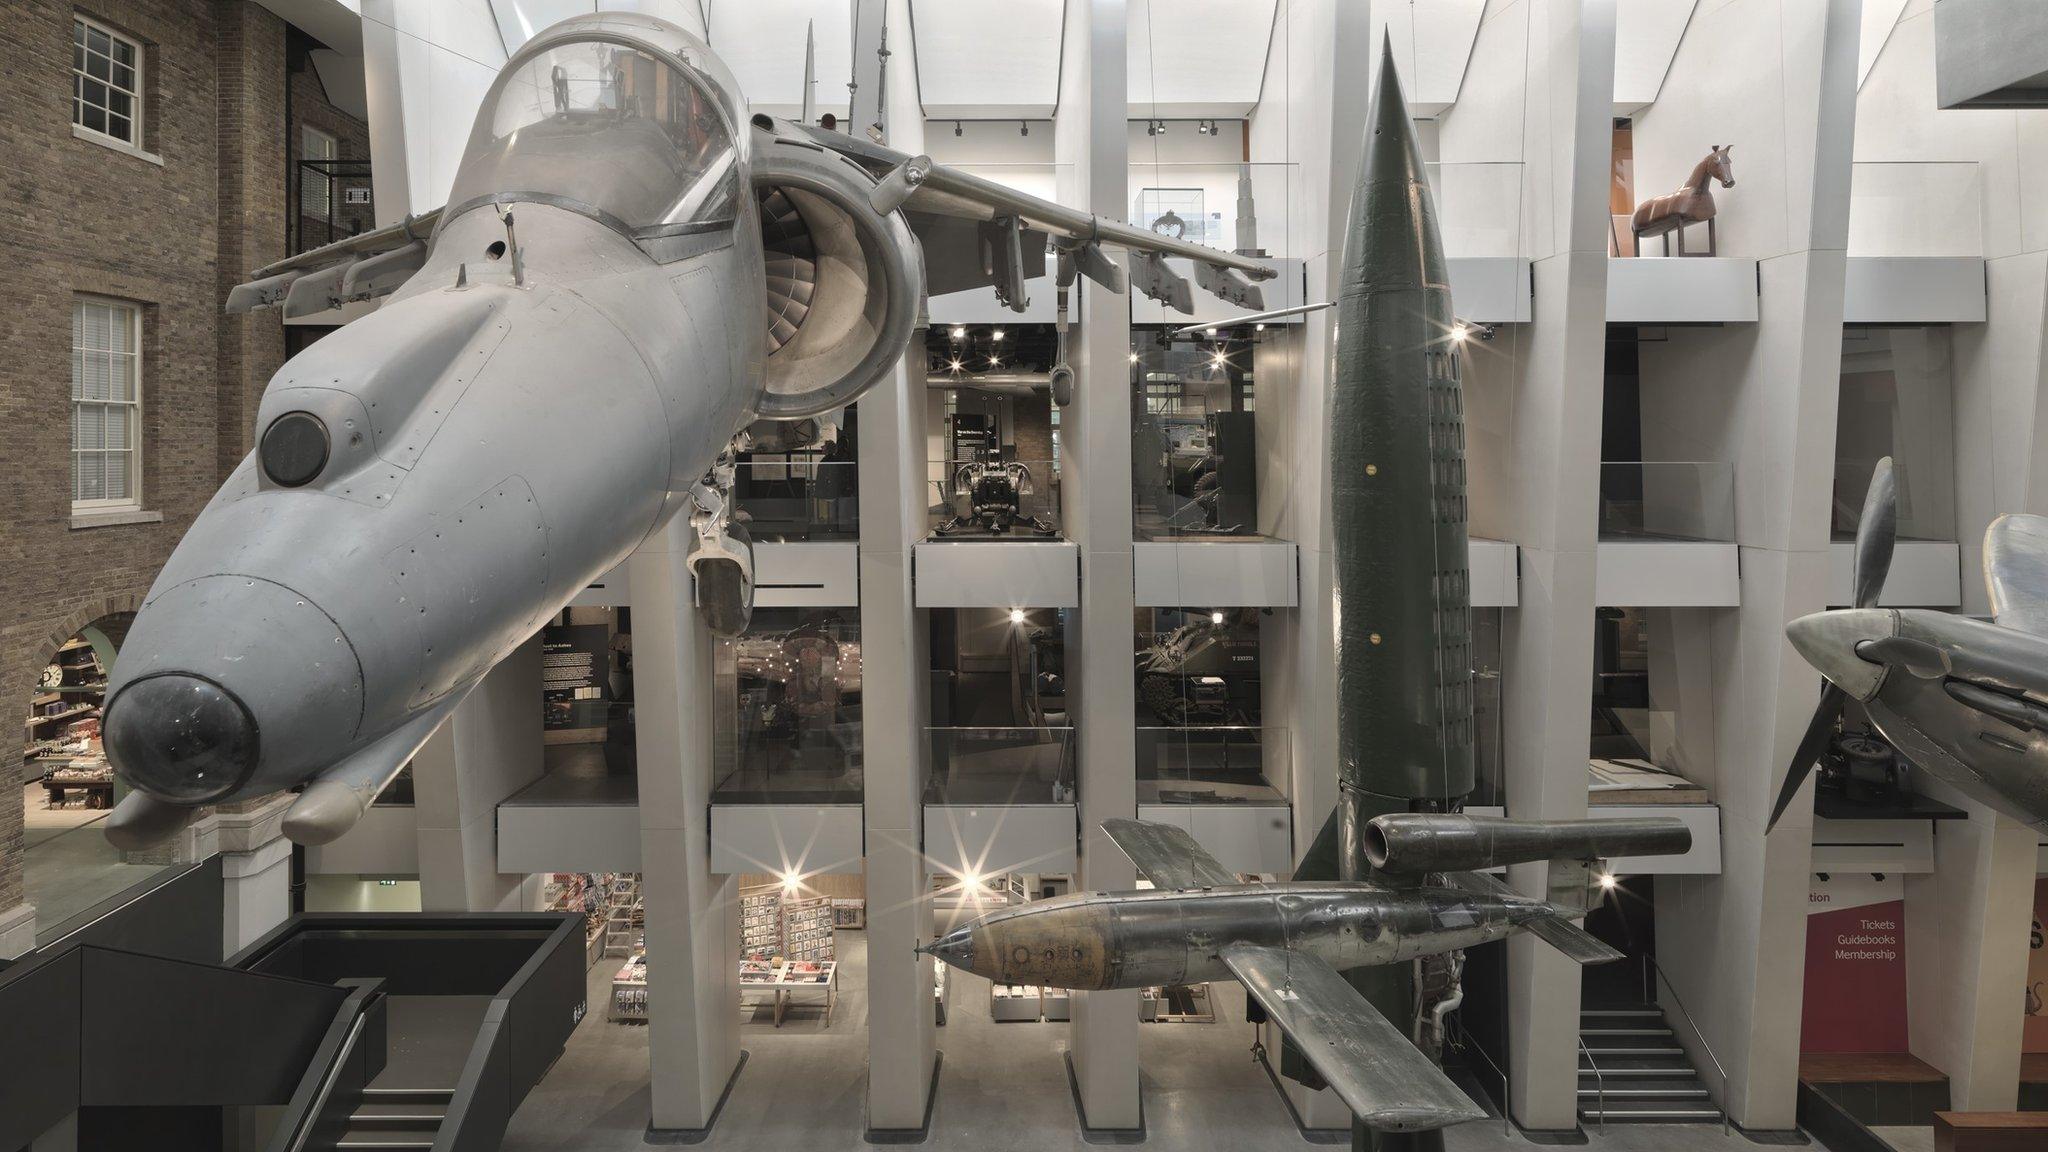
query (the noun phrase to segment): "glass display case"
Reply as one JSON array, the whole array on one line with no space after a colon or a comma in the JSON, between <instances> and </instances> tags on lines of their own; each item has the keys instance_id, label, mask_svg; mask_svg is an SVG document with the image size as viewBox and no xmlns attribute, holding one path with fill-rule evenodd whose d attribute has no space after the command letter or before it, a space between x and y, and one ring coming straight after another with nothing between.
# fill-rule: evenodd
<instances>
[{"instance_id":1,"label":"glass display case","mask_svg":"<svg viewBox=\"0 0 2048 1152\"><path fill-rule=\"evenodd\" d=\"M1284 802L1284 796L1274 782L1287 780L1290 769L1288 732L1285 728L1218 725L1214 726L1139 727L1136 732L1138 803L1143 804L1244 804Z\"/></svg>"},{"instance_id":2,"label":"glass display case","mask_svg":"<svg viewBox=\"0 0 2048 1152\"><path fill-rule=\"evenodd\" d=\"M1131 359L1134 534L1140 540L1258 536L1259 532L1258 475L1260 469L1255 410L1257 378L1270 359L1260 355L1260 345L1278 337L1251 325L1212 328L1194 335L1178 336L1169 328L1133 329Z\"/></svg>"},{"instance_id":3,"label":"glass display case","mask_svg":"<svg viewBox=\"0 0 2048 1152\"><path fill-rule=\"evenodd\" d=\"M927 805L1071 804L1077 799L1072 727L933 727L926 730L930 753L924 800Z\"/></svg>"},{"instance_id":4,"label":"glass display case","mask_svg":"<svg viewBox=\"0 0 2048 1152\"><path fill-rule=\"evenodd\" d=\"M754 542L857 541L859 533L858 464L850 459L833 459L812 454L755 452L735 467L734 499Z\"/></svg>"}]
</instances>

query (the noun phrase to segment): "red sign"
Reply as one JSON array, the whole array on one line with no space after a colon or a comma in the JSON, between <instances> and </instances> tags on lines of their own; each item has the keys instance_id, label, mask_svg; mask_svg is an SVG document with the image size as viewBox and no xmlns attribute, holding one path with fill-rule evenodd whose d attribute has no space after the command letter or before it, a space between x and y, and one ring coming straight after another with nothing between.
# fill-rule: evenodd
<instances>
[{"instance_id":1,"label":"red sign","mask_svg":"<svg viewBox=\"0 0 2048 1152\"><path fill-rule=\"evenodd\" d=\"M1801 1050L1812 1053L1887 1053L1908 1051L1907 991L1903 921L1904 916L1903 881L1894 875L1878 882L1868 873L1813 877L1810 891Z\"/></svg>"}]
</instances>

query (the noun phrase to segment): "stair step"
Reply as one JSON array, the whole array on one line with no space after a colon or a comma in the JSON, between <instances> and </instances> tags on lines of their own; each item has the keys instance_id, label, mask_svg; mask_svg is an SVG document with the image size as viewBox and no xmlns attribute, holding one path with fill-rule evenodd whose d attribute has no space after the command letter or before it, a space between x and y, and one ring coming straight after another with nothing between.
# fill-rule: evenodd
<instances>
[{"instance_id":1,"label":"stair step","mask_svg":"<svg viewBox=\"0 0 2048 1152\"><path fill-rule=\"evenodd\" d=\"M1605 1019L1633 1017L1651 1017L1662 1018L1662 1009L1652 1006L1622 1007L1586 1009L1581 1010L1581 1018L1592 1017Z\"/></svg>"},{"instance_id":2,"label":"stair step","mask_svg":"<svg viewBox=\"0 0 2048 1152\"><path fill-rule=\"evenodd\" d=\"M1579 1109L1579 1117L1598 1123L1604 1119L1611 1119L1617 1123L1713 1123L1720 1118L1720 1109L1689 1109L1685 1107L1640 1107L1633 1109L1609 1105L1604 1109Z\"/></svg>"},{"instance_id":3,"label":"stair step","mask_svg":"<svg viewBox=\"0 0 2048 1152\"><path fill-rule=\"evenodd\" d=\"M365 1102L389 1103L397 1102L446 1104L451 1101L454 1093L454 1089L398 1087L366 1087L361 1090L360 1095Z\"/></svg>"},{"instance_id":4,"label":"stair step","mask_svg":"<svg viewBox=\"0 0 2048 1152\"><path fill-rule=\"evenodd\" d=\"M1597 1072L1611 1081L1619 1079L1692 1079L1697 1077L1696 1070L1680 1062L1675 1062L1658 1066L1617 1067L1603 1061L1597 1068L1582 1063L1578 1070L1581 1076L1593 1075Z\"/></svg>"},{"instance_id":5,"label":"stair step","mask_svg":"<svg viewBox=\"0 0 2048 1152\"><path fill-rule=\"evenodd\" d=\"M432 1149L435 1143L430 1139L375 1137L366 1138L362 1137L345 1136L334 1145L338 1149L389 1150L407 1150Z\"/></svg>"},{"instance_id":6,"label":"stair step","mask_svg":"<svg viewBox=\"0 0 2048 1152\"><path fill-rule=\"evenodd\" d=\"M1590 1045L1584 1050L1595 1057L1610 1056L1630 1056L1634 1057L1653 1056L1662 1056L1676 1058L1683 1058L1685 1054L1683 1049L1676 1047L1633 1046L1613 1047L1596 1047Z\"/></svg>"},{"instance_id":7,"label":"stair step","mask_svg":"<svg viewBox=\"0 0 2048 1152\"><path fill-rule=\"evenodd\" d=\"M1582 1038L1643 1037L1669 1037L1674 1035L1673 1031L1667 1027L1647 1027L1643 1028L1601 1028L1581 1029Z\"/></svg>"},{"instance_id":8,"label":"stair step","mask_svg":"<svg viewBox=\"0 0 2048 1152\"><path fill-rule=\"evenodd\" d=\"M350 1122L357 1127L367 1128L390 1127L415 1127L422 1126L438 1128L445 1118L444 1113L412 1113L364 1111L360 1109L351 1115Z\"/></svg>"},{"instance_id":9,"label":"stair step","mask_svg":"<svg viewBox=\"0 0 2048 1152\"><path fill-rule=\"evenodd\" d=\"M1703 1086L1616 1087L1611 1085L1604 1089L1605 1099L1612 1100L1675 1099L1702 1100L1710 1099L1710 1092ZM1581 1100L1598 1100L1602 1098L1602 1089L1596 1085L1588 1085L1582 1080L1577 1092Z\"/></svg>"}]
</instances>

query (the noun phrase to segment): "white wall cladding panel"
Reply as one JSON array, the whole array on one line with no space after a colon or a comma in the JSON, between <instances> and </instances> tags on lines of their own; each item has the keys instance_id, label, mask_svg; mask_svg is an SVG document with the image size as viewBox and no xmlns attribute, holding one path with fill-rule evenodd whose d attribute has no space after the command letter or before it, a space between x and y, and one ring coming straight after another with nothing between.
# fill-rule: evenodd
<instances>
[{"instance_id":1,"label":"white wall cladding panel","mask_svg":"<svg viewBox=\"0 0 2048 1152\"><path fill-rule=\"evenodd\" d=\"M1896 541L1893 559L1880 600L1882 606L1950 608L1962 605L1960 578L1960 548L1956 542L1912 540ZM1830 606L1848 607L1853 597L1853 541L1831 541L1829 601Z\"/></svg>"},{"instance_id":2,"label":"white wall cladding panel","mask_svg":"<svg viewBox=\"0 0 2048 1152\"><path fill-rule=\"evenodd\" d=\"M710 871L721 874L757 873L858 874L863 870L864 845L863 810L859 804L825 805L711 804Z\"/></svg>"},{"instance_id":3,"label":"white wall cladding panel","mask_svg":"<svg viewBox=\"0 0 2048 1152\"><path fill-rule=\"evenodd\" d=\"M1715 804L1631 805L1591 805L1586 812L1589 819L1628 819L1642 817L1674 817L1685 823L1692 835L1692 849L1683 855L1651 857L1614 857L1606 862L1615 875L1719 875L1722 869L1720 810ZM1499 817L1505 810L1492 805L1466 808L1468 814Z\"/></svg>"},{"instance_id":4,"label":"white wall cladding panel","mask_svg":"<svg viewBox=\"0 0 2048 1152\"><path fill-rule=\"evenodd\" d=\"M1460 319L1479 324L1526 323L1532 319L1532 295L1531 262L1528 258L1497 256L1451 256L1446 259L1456 314Z\"/></svg>"},{"instance_id":5,"label":"white wall cladding panel","mask_svg":"<svg viewBox=\"0 0 2048 1152\"><path fill-rule=\"evenodd\" d=\"M1513 607L1519 603L1518 547L1513 543L1476 537L1468 539L1468 561L1470 588L1470 604L1474 607Z\"/></svg>"},{"instance_id":6,"label":"white wall cladding panel","mask_svg":"<svg viewBox=\"0 0 2048 1152\"><path fill-rule=\"evenodd\" d=\"M1607 315L1608 323L1661 324L1743 323L1756 321L1759 307L1757 265L1755 260L1712 257L1645 257L1614 257L1608 262ZM1693 239L1704 245L1705 235L1701 229ZM1645 242L1660 252L1661 240Z\"/></svg>"},{"instance_id":7,"label":"white wall cladding panel","mask_svg":"<svg viewBox=\"0 0 2048 1152\"><path fill-rule=\"evenodd\" d=\"M1847 260L1844 309L1845 324L1907 324L1972 323L1985 321L1987 312L1985 261L1976 257L1850 256Z\"/></svg>"},{"instance_id":8,"label":"white wall cladding panel","mask_svg":"<svg viewBox=\"0 0 2048 1152\"><path fill-rule=\"evenodd\" d=\"M756 600L757 607L855 607L859 601L858 545L851 542L819 542L815 543L763 543L754 545Z\"/></svg>"},{"instance_id":9,"label":"white wall cladding panel","mask_svg":"<svg viewBox=\"0 0 2048 1152\"><path fill-rule=\"evenodd\" d=\"M419 871L416 812L412 806L380 806L372 805L356 825L331 843L307 847L306 866L309 874L381 875L385 876L416 875Z\"/></svg>"},{"instance_id":10,"label":"white wall cladding panel","mask_svg":"<svg viewBox=\"0 0 2048 1152\"><path fill-rule=\"evenodd\" d=\"M1140 607L1295 607L1298 603L1297 546L1289 541L1245 541L1138 542L1133 544L1136 605Z\"/></svg>"},{"instance_id":11,"label":"white wall cladding panel","mask_svg":"<svg viewBox=\"0 0 2048 1152\"><path fill-rule=\"evenodd\" d=\"M635 804L567 804L533 805L503 804L497 808L497 870L505 874L525 874L545 872L637 872L641 870L639 811Z\"/></svg>"},{"instance_id":12,"label":"white wall cladding panel","mask_svg":"<svg viewBox=\"0 0 2048 1152\"><path fill-rule=\"evenodd\" d=\"M1879 872L1899 874L1924 874L1934 872L1934 821L1919 819L1895 820L1837 820L1815 817L1811 870L1815 872Z\"/></svg>"},{"instance_id":13,"label":"white wall cladding panel","mask_svg":"<svg viewBox=\"0 0 2048 1152\"><path fill-rule=\"evenodd\" d=\"M631 606L629 563L623 562L599 577L590 584L571 601L572 607L614 607Z\"/></svg>"},{"instance_id":14,"label":"white wall cladding panel","mask_svg":"<svg viewBox=\"0 0 2048 1152\"><path fill-rule=\"evenodd\" d=\"M1138 819L1181 827L1226 868L1237 873L1268 873L1287 876L1295 866L1292 848L1292 810L1284 804L1260 805L1140 804Z\"/></svg>"},{"instance_id":15,"label":"white wall cladding panel","mask_svg":"<svg viewBox=\"0 0 2048 1152\"><path fill-rule=\"evenodd\" d=\"M951 541L918 543L912 548L916 606L920 608L983 607L1012 608L1071 608L1079 605L1079 551L1074 543L1055 541Z\"/></svg>"},{"instance_id":16,"label":"white wall cladding panel","mask_svg":"<svg viewBox=\"0 0 2048 1152\"><path fill-rule=\"evenodd\" d=\"M925 856L936 872L985 877L1008 871L1047 873L1071 873L1078 869L1076 806L1069 804L969 806L926 805L924 811Z\"/></svg>"},{"instance_id":17,"label":"white wall cladding panel","mask_svg":"<svg viewBox=\"0 0 2048 1152\"><path fill-rule=\"evenodd\" d=\"M1678 541L1603 541L1597 545L1595 597L1597 605L1617 607L1732 607L1740 605L1738 548L1734 543Z\"/></svg>"}]
</instances>

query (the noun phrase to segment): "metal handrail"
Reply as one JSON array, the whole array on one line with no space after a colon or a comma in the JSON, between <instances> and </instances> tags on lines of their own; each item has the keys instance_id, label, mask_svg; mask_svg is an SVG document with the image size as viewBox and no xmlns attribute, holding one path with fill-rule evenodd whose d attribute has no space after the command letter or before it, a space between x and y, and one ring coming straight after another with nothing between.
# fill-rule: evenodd
<instances>
[{"instance_id":1,"label":"metal handrail","mask_svg":"<svg viewBox=\"0 0 2048 1152\"><path fill-rule=\"evenodd\" d=\"M1730 1125L1728 1102L1729 1098L1730 1084L1728 1076L1702 1031L1694 1021L1685 1007L1673 983L1650 954L1644 953L1643 958L1645 963L1646 981L1648 972L1654 971L1666 989L1671 991L1673 1001L1686 1025L1697 1039L1701 1048L1708 1056L1720 1078L1722 1095L1718 1105L1723 1116L1724 1135L1728 1134ZM1656 1003L1653 996L1651 1002Z\"/></svg>"},{"instance_id":2,"label":"metal handrail","mask_svg":"<svg viewBox=\"0 0 2048 1152\"><path fill-rule=\"evenodd\" d=\"M365 1018L359 1011L353 1021L340 1048L326 1070L318 1090L308 1109L299 1118L299 1125L287 1147L290 1152L302 1152L308 1140L319 1126L320 1118L364 1028Z\"/></svg>"},{"instance_id":3,"label":"metal handrail","mask_svg":"<svg viewBox=\"0 0 2048 1152\"><path fill-rule=\"evenodd\" d=\"M1596 1088L1600 1105L1599 1125L1604 1132L1607 1111L1607 1102L1604 1085L1604 1075L1598 1066L1597 1061L1581 1035L1578 1039L1578 1047L1596 1076Z\"/></svg>"},{"instance_id":4,"label":"metal handrail","mask_svg":"<svg viewBox=\"0 0 2048 1152\"><path fill-rule=\"evenodd\" d=\"M1508 1076L1477 1041L1472 1038L1459 1020L1459 1034L1463 1042L1461 1048L1476 1052L1481 1056L1500 1080L1502 1087L1501 1113L1504 1137L1511 1137L1512 1131L1508 1098L1510 1089Z\"/></svg>"}]
</instances>

